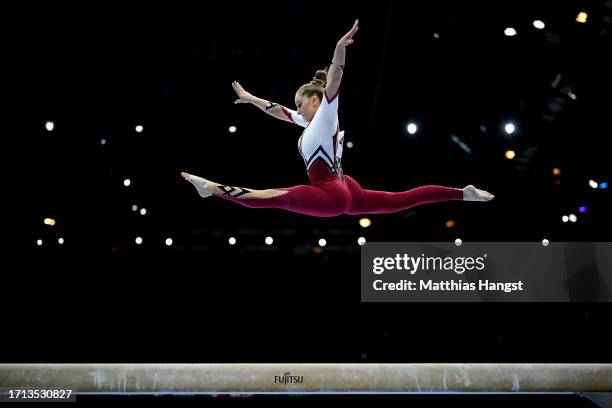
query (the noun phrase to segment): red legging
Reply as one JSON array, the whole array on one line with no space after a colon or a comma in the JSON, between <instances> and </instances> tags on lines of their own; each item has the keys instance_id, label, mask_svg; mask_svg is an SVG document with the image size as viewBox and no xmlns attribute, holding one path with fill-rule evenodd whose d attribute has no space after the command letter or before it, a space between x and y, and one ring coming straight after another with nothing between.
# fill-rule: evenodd
<instances>
[{"instance_id":1,"label":"red legging","mask_svg":"<svg viewBox=\"0 0 612 408\"><path fill-rule=\"evenodd\" d=\"M392 213L408 209L423 204L456 200L463 200L463 193L462 189L433 185L426 185L402 192L390 192L369 190L363 189L352 177L345 175L341 177L332 175L322 163L316 163L311 169L309 176L311 185L302 185L286 188L274 188L280 190L289 191L286 194L268 198L248 198L232 197L225 195L220 197L253 208L278 208L302 214L319 217L331 217L346 214L351 215Z\"/></svg>"}]
</instances>

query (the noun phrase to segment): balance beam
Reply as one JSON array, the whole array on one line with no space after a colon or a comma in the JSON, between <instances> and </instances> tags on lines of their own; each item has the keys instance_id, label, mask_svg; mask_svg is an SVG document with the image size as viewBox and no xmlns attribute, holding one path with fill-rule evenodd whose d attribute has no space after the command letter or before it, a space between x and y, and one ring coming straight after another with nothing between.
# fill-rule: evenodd
<instances>
[{"instance_id":1,"label":"balance beam","mask_svg":"<svg viewBox=\"0 0 612 408\"><path fill-rule=\"evenodd\" d=\"M612 364L0 364L0 389L70 389L77 394L122 394L126 393L155 394L290 393L383 393L387 392L420 393L444 393L448 392L465 393L563 393L612 392Z\"/></svg>"}]
</instances>

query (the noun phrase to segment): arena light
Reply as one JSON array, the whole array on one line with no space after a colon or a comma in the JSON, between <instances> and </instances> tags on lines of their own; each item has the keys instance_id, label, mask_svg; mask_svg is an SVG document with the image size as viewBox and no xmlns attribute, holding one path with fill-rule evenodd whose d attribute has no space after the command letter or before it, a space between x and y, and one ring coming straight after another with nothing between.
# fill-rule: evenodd
<instances>
[{"instance_id":1,"label":"arena light","mask_svg":"<svg viewBox=\"0 0 612 408\"><path fill-rule=\"evenodd\" d=\"M543 21L539 20L534 20L533 23L533 25L535 28L540 30L545 28L545 23Z\"/></svg>"},{"instance_id":2,"label":"arena light","mask_svg":"<svg viewBox=\"0 0 612 408\"><path fill-rule=\"evenodd\" d=\"M46 225L50 226L54 226L56 224L56 220L52 218L45 218L43 222Z\"/></svg>"},{"instance_id":3,"label":"arena light","mask_svg":"<svg viewBox=\"0 0 612 408\"><path fill-rule=\"evenodd\" d=\"M411 122L406 127L408 133L412 135L413 135L418 131L418 127L415 123Z\"/></svg>"},{"instance_id":4,"label":"arena light","mask_svg":"<svg viewBox=\"0 0 612 408\"><path fill-rule=\"evenodd\" d=\"M456 135L455 134L451 134L450 136L451 140L455 143L464 151L469 154L473 153L472 152L471 148L462 140Z\"/></svg>"},{"instance_id":5,"label":"arena light","mask_svg":"<svg viewBox=\"0 0 612 408\"><path fill-rule=\"evenodd\" d=\"M143 126L141 125L137 125L135 128L135 129L137 133L141 133L143 130Z\"/></svg>"},{"instance_id":6,"label":"arena light","mask_svg":"<svg viewBox=\"0 0 612 408\"><path fill-rule=\"evenodd\" d=\"M507 150L505 153L505 158L510 160L514 159L516 155L515 151L511 150Z\"/></svg>"},{"instance_id":7,"label":"arena light","mask_svg":"<svg viewBox=\"0 0 612 408\"><path fill-rule=\"evenodd\" d=\"M232 127L231 125L228 129L228 131L231 133L235 133L237 131L237 127L232 125Z\"/></svg>"},{"instance_id":8,"label":"arena light","mask_svg":"<svg viewBox=\"0 0 612 408\"><path fill-rule=\"evenodd\" d=\"M126 188L127 187L131 185L131 180L128 178L126 178L125 180L124 178L123 184Z\"/></svg>"},{"instance_id":9,"label":"arena light","mask_svg":"<svg viewBox=\"0 0 612 408\"><path fill-rule=\"evenodd\" d=\"M514 133L516 129L516 126L512 123L509 122L504 125L504 130L506 133L506 134L510 135Z\"/></svg>"},{"instance_id":10,"label":"arena light","mask_svg":"<svg viewBox=\"0 0 612 408\"><path fill-rule=\"evenodd\" d=\"M173 242L172 238L167 238L165 241L166 246L170 246L174 243Z\"/></svg>"},{"instance_id":11,"label":"arena light","mask_svg":"<svg viewBox=\"0 0 612 408\"><path fill-rule=\"evenodd\" d=\"M138 245L142 244L143 242L143 241L142 237L136 237L135 239L135 243Z\"/></svg>"},{"instance_id":12,"label":"arena light","mask_svg":"<svg viewBox=\"0 0 612 408\"><path fill-rule=\"evenodd\" d=\"M48 131L52 131L54 128L54 122L50 121L47 121L45 125L46 130Z\"/></svg>"},{"instance_id":13,"label":"arena light","mask_svg":"<svg viewBox=\"0 0 612 408\"><path fill-rule=\"evenodd\" d=\"M235 237L231 237L228 239L229 245L235 245L237 241Z\"/></svg>"},{"instance_id":14,"label":"arena light","mask_svg":"<svg viewBox=\"0 0 612 408\"><path fill-rule=\"evenodd\" d=\"M64 243L65 242L63 237L59 237L58 240L58 244L63 245Z\"/></svg>"},{"instance_id":15,"label":"arena light","mask_svg":"<svg viewBox=\"0 0 612 408\"><path fill-rule=\"evenodd\" d=\"M366 239L363 237L359 237L357 241L358 245L362 246L363 245L366 243Z\"/></svg>"},{"instance_id":16,"label":"arena light","mask_svg":"<svg viewBox=\"0 0 612 408\"><path fill-rule=\"evenodd\" d=\"M594 189L598 188L598 183L595 181L591 179L590 181L589 179L589 186Z\"/></svg>"},{"instance_id":17,"label":"arena light","mask_svg":"<svg viewBox=\"0 0 612 408\"><path fill-rule=\"evenodd\" d=\"M517 30L512 27L508 27L504 30L504 34L509 37L516 36L517 34Z\"/></svg>"},{"instance_id":18,"label":"arena light","mask_svg":"<svg viewBox=\"0 0 612 408\"><path fill-rule=\"evenodd\" d=\"M327 243L327 241L323 238L321 238L320 240L319 238L318 245L321 247L325 247Z\"/></svg>"},{"instance_id":19,"label":"arena light","mask_svg":"<svg viewBox=\"0 0 612 408\"><path fill-rule=\"evenodd\" d=\"M576 22L581 23L586 23L588 19L588 15L586 12L582 11L580 12L579 12L576 18Z\"/></svg>"},{"instance_id":20,"label":"arena light","mask_svg":"<svg viewBox=\"0 0 612 408\"><path fill-rule=\"evenodd\" d=\"M359 221L359 225L364 228L366 228L370 227L372 223L370 219L368 218L361 218Z\"/></svg>"},{"instance_id":21,"label":"arena light","mask_svg":"<svg viewBox=\"0 0 612 408\"><path fill-rule=\"evenodd\" d=\"M272 237L271 236L267 236L265 239L266 246L267 245L272 245L274 241Z\"/></svg>"},{"instance_id":22,"label":"arena light","mask_svg":"<svg viewBox=\"0 0 612 408\"><path fill-rule=\"evenodd\" d=\"M139 212L141 216L142 215L143 216L147 214L147 212L146 208L142 207L144 208L141 208Z\"/></svg>"}]
</instances>

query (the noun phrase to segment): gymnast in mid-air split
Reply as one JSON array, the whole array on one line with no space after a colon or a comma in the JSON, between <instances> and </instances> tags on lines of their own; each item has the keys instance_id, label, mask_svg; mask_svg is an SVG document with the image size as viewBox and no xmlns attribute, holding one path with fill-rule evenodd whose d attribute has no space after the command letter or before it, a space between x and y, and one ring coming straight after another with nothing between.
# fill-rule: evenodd
<instances>
[{"instance_id":1,"label":"gymnast in mid-air split","mask_svg":"<svg viewBox=\"0 0 612 408\"><path fill-rule=\"evenodd\" d=\"M490 201L495 197L488 192L469 185L463 188L456 188L433 185L420 186L407 191L397 192L388 192L363 189L353 178L343 173L341 162L345 132L340 131L338 118L339 90L345 64L346 47L353 43L353 37L359 28L357 19L352 28L337 43L329 69L317 71L313 79L299 88L295 95L296 111L279 104L259 98L249 93L237 82L231 83L238 97L235 103L251 103L273 117L302 126L304 130L298 142L298 149L303 158L310 184L283 188L274 188L259 190L222 184L183 172L182 176L194 185L201 197L218 197L253 208L278 208L297 213L318 217L332 217L344 214L353 215L394 213L425 204L455 200L472 201Z\"/></svg>"}]
</instances>

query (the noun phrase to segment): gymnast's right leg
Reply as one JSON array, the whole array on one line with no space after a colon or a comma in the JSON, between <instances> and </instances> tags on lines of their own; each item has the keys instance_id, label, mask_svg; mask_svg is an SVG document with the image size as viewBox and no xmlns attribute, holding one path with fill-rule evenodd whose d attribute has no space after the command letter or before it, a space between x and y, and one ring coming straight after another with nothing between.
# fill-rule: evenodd
<instances>
[{"instance_id":1,"label":"gymnast's right leg","mask_svg":"<svg viewBox=\"0 0 612 408\"><path fill-rule=\"evenodd\" d=\"M475 188L473 185L469 185L462 189L435 185L429 185L417 187L403 192L392 192L369 190L363 189L354 179L349 176L345 176L347 186L350 190L353 197L353 204L351 209L346 213L350 215L371 214L382 214L393 213L405 210L425 204L457 200L470 201L489 201L495 197L486 191Z\"/></svg>"}]
</instances>

